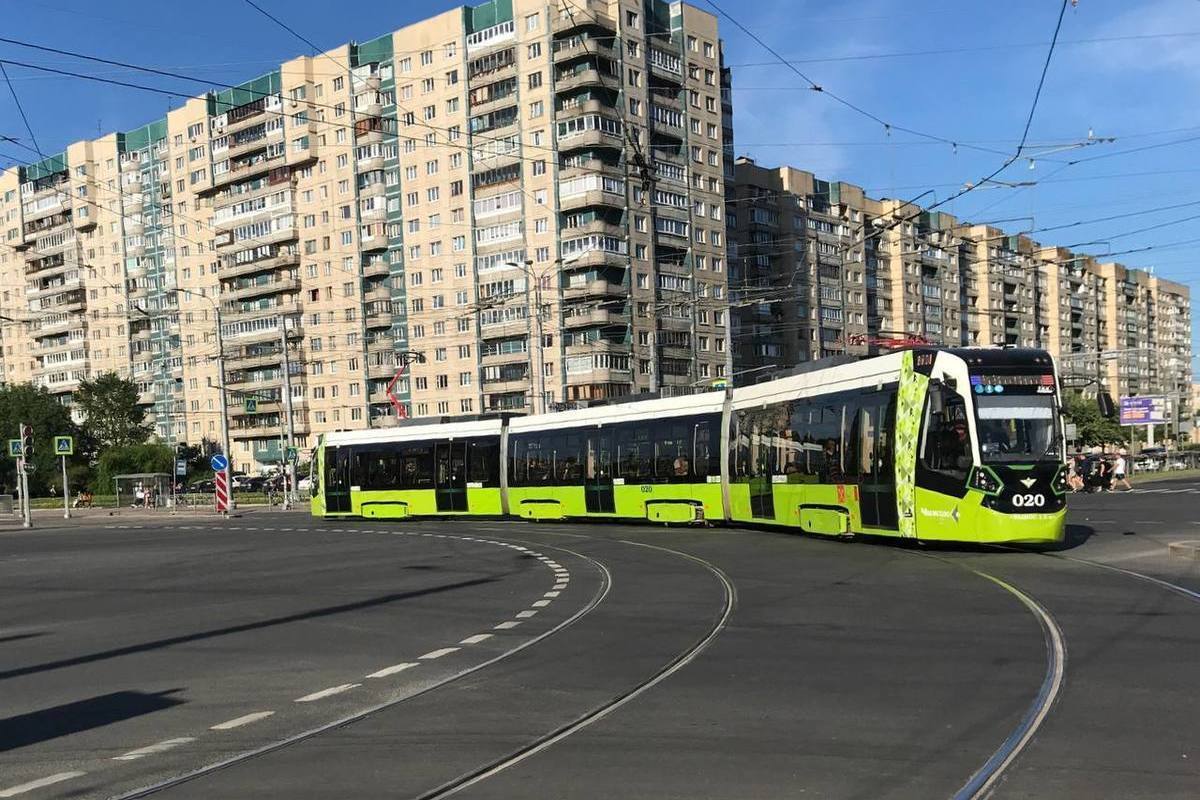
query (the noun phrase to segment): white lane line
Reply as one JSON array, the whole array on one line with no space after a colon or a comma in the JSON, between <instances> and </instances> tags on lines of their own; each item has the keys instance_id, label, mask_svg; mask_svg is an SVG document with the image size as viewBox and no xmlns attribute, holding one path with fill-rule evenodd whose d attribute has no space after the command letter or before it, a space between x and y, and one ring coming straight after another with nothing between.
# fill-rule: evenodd
<instances>
[{"instance_id":1,"label":"white lane line","mask_svg":"<svg viewBox=\"0 0 1200 800\"><path fill-rule=\"evenodd\" d=\"M311 702L344 692L362 685L354 682L353 684L346 684L328 688L297 699L293 702L303 703L304 702Z\"/></svg>"},{"instance_id":2,"label":"white lane line","mask_svg":"<svg viewBox=\"0 0 1200 800\"><path fill-rule=\"evenodd\" d=\"M1142 525L1159 525L1164 524L1162 521L1156 520L1136 520L1133 524Z\"/></svg>"},{"instance_id":3,"label":"white lane line","mask_svg":"<svg viewBox=\"0 0 1200 800\"><path fill-rule=\"evenodd\" d=\"M516 627L523 623L519 621L506 621L494 626L494 629L502 630L511 629Z\"/></svg>"},{"instance_id":4,"label":"white lane line","mask_svg":"<svg viewBox=\"0 0 1200 800\"><path fill-rule=\"evenodd\" d=\"M526 619L532 617L538 613L536 610L525 610L516 614L515 616L522 619Z\"/></svg>"},{"instance_id":5,"label":"white lane line","mask_svg":"<svg viewBox=\"0 0 1200 800\"><path fill-rule=\"evenodd\" d=\"M366 678L380 678L389 676L420 665L415 662L404 662L384 668L375 672L368 674Z\"/></svg>"},{"instance_id":6,"label":"white lane line","mask_svg":"<svg viewBox=\"0 0 1200 800\"><path fill-rule=\"evenodd\" d=\"M556 598L560 595L560 591L555 590L553 591L549 591L544 594L543 597L550 598Z\"/></svg>"},{"instance_id":7,"label":"white lane line","mask_svg":"<svg viewBox=\"0 0 1200 800\"><path fill-rule=\"evenodd\" d=\"M459 643L463 645L471 645L480 643L492 637L492 634L488 633L481 633L468 637Z\"/></svg>"},{"instance_id":8,"label":"white lane line","mask_svg":"<svg viewBox=\"0 0 1200 800\"><path fill-rule=\"evenodd\" d=\"M564 590L567 586L567 582L561 582L555 584L551 590L558 591Z\"/></svg>"},{"instance_id":9,"label":"white lane line","mask_svg":"<svg viewBox=\"0 0 1200 800\"><path fill-rule=\"evenodd\" d=\"M271 716L276 712L270 711L252 713L220 723L211 727L210 730L227 730L237 728L266 718Z\"/></svg>"},{"instance_id":10,"label":"white lane line","mask_svg":"<svg viewBox=\"0 0 1200 800\"><path fill-rule=\"evenodd\" d=\"M542 600L538 600L531 603L531 607L539 608L544 607L549 605L551 601L543 599Z\"/></svg>"},{"instance_id":11,"label":"white lane line","mask_svg":"<svg viewBox=\"0 0 1200 800\"><path fill-rule=\"evenodd\" d=\"M427 653L419 657L422 660L429 660L436 659L454 652L455 652L461 648L456 647L446 647L448 648L443 648Z\"/></svg>"},{"instance_id":12,"label":"white lane line","mask_svg":"<svg viewBox=\"0 0 1200 800\"><path fill-rule=\"evenodd\" d=\"M195 740L193 737L180 737L178 738L170 739L145 747L134 750L120 756L115 757L111 760L119 760L126 761L139 759L146 756L151 755L169 750L180 745L189 743Z\"/></svg>"},{"instance_id":13,"label":"white lane line","mask_svg":"<svg viewBox=\"0 0 1200 800\"><path fill-rule=\"evenodd\" d=\"M0 791L0 798L8 798L17 796L33 790L71 779L87 775L82 771L71 771L56 774L5 789Z\"/></svg>"}]
</instances>

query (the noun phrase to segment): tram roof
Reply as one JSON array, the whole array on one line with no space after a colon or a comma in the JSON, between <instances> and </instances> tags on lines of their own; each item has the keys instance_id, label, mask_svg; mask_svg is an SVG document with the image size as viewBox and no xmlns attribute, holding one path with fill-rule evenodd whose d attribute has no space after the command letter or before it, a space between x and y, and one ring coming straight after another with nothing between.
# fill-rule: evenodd
<instances>
[{"instance_id":1,"label":"tram roof","mask_svg":"<svg viewBox=\"0 0 1200 800\"><path fill-rule=\"evenodd\" d=\"M455 421L440 423L435 420L430 420L429 424L411 424L390 428L335 432L327 434L325 438L326 444L337 446L381 443L403 441L420 441L434 439L467 438L473 436L500 436L503 421L499 418L488 419Z\"/></svg>"},{"instance_id":2,"label":"tram roof","mask_svg":"<svg viewBox=\"0 0 1200 800\"><path fill-rule=\"evenodd\" d=\"M734 390L733 404L736 409L812 395L827 394L843 391L868 388L898 380L904 354L900 352L810 371L740 388Z\"/></svg>"},{"instance_id":3,"label":"tram roof","mask_svg":"<svg viewBox=\"0 0 1200 800\"><path fill-rule=\"evenodd\" d=\"M669 418L693 414L720 413L723 406L725 394L723 390L677 397L657 398L598 406L561 412L513 418L509 422L510 431L550 430L575 427L581 427L641 420L651 421L657 418Z\"/></svg>"}]
</instances>

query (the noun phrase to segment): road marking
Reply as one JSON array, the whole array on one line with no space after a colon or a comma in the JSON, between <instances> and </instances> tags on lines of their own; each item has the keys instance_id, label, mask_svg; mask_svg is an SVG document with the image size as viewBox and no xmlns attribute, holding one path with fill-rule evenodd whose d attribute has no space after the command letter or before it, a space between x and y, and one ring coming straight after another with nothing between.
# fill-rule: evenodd
<instances>
[{"instance_id":1,"label":"road marking","mask_svg":"<svg viewBox=\"0 0 1200 800\"><path fill-rule=\"evenodd\" d=\"M272 711L264 711L262 712L255 712L212 726L210 730L227 730L237 728L266 718L276 713Z\"/></svg>"},{"instance_id":2,"label":"road marking","mask_svg":"<svg viewBox=\"0 0 1200 800\"><path fill-rule=\"evenodd\" d=\"M380 678L385 677L420 665L415 662L406 662L387 667L367 675L366 678Z\"/></svg>"},{"instance_id":3,"label":"road marking","mask_svg":"<svg viewBox=\"0 0 1200 800\"><path fill-rule=\"evenodd\" d=\"M311 702L344 692L362 685L354 682L353 684L346 684L328 688L297 699L293 702L303 703L304 702Z\"/></svg>"},{"instance_id":4,"label":"road marking","mask_svg":"<svg viewBox=\"0 0 1200 800\"><path fill-rule=\"evenodd\" d=\"M523 623L519 621L506 621L494 626L494 629L498 629L502 630L511 629L516 627Z\"/></svg>"},{"instance_id":5,"label":"road marking","mask_svg":"<svg viewBox=\"0 0 1200 800\"><path fill-rule=\"evenodd\" d=\"M531 605L532 607L539 608L544 607L549 605L551 601L543 599L535 601Z\"/></svg>"},{"instance_id":6,"label":"road marking","mask_svg":"<svg viewBox=\"0 0 1200 800\"><path fill-rule=\"evenodd\" d=\"M469 637L461 641L460 644L465 645L471 645L480 643L492 637L492 634L488 633L481 633Z\"/></svg>"},{"instance_id":7,"label":"road marking","mask_svg":"<svg viewBox=\"0 0 1200 800\"><path fill-rule=\"evenodd\" d=\"M87 775L82 771L70 771L56 774L5 789L0 791L0 798L10 798L40 788L71 779Z\"/></svg>"},{"instance_id":8,"label":"road marking","mask_svg":"<svg viewBox=\"0 0 1200 800\"><path fill-rule=\"evenodd\" d=\"M560 591L554 590L556 591L550 591L546 592L543 596L547 598L555 598L560 595Z\"/></svg>"},{"instance_id":9,"label":"road marking","mask_svg":"<svg viewBox=\"0 0 1200 800\"><path fill-rule=\"evenodd\" d=\"M524 619L532 617L538 613L536 610L526 610L519 612L514 616Z\"/></svg>"},{"instance_id":10,"label":"road marking","mask_svg":"<svg viewBox=\"0 0 1200 800\"><path fill-rule=\"evenodd\" d=\"M567 582L560 582L555 584L552 588L555 591L561 591L567 587Z\"/></svg>"},{"instance_id":11,"label":"road marking","mask_svg":"<svg viewBox=\"0 0 1200 800\"><path fill-rule=\"evenodd\" d=\"M1152 520L1136 520L1133 524L1142 525L1159 525L1164 524L1162 521Z\"/></svg>"},{"instance_id":12,"label":"road marking","mask_svg":"<svg viewBox=\"0 0 1200 800\"><path fill-rule=\"evenodd\" d=\"M146 756L164 752L180 745L189 743L195 740L193 737L181 737L170 739L145 747L134 750L120 756L114 757L113 760L120 760L125 761L136 760Z\"/></svg>"},{"instance_id":13,"label":"road marking","mask_svg":"<svg viewBox=\"0 0 1200 800\"><path fill-rule=\"evenodd\" d=\"M456 647L449 647L443 648L428 653L419 657L422 660L429 660L436 659L454 652L455 652L461 648Z\"/></svg>"}]
</instances>

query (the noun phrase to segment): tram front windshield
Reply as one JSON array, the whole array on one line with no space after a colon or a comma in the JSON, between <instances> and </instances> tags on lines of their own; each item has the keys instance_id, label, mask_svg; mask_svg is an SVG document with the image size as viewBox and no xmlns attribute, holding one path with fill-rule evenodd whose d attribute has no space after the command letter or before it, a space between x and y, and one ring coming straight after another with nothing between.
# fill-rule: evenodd
<instances>
[{"instance_id":1,"label":"tram front windshield","mask_svg":"<svg viewBox=\"0 0 1200 800\"><path fill-rule=\"evenodd\" d=\"M1059 459L1055 403L1053 395L1014 395L984 395L975 397L980 451L983 462L1032 462Z\"/></svg>"}]
</instances>

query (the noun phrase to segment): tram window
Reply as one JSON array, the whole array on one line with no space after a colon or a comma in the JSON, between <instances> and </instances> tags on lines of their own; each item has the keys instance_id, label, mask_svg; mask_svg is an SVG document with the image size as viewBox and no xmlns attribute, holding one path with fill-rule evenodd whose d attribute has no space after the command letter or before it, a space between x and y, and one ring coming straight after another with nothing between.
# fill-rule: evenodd
<instances>
[{"instance_id":1,"label":"tram window","mask_svg":"<svg viewBox=\"0 0 1200 800\"><path fill-rule=\"evenodd\" d=\"M653 447L647 426L626 423L618 426L618 463L619 475L627 479L647 479L653 477Z\"/></svg>"},{"instance_id":2,"label":"tram window","mask_svg":"<svg viewBox=\"0 0 1200 800\"><path fill-rule=\"evenodd\" d=\"M719 432L719 421L708 420L692 424L692 450L693 454L692 463L693 474L698 477L719 474L720 470L719 457L715 441L714 429Z\"/></svg>"},{"instance_id":3,"label":"tram window","mask_svg":"<svg viewBox=\"0 0 1200 800\"><path fill-rule=\"evenodd\" d=\"M584 463L586 480L602 479L610 479L612 475L612 454L611 450L612 434L611 429L602 432L598 430L590 432L587 436L585 461Z\"/></svg>"},{"instance_id":4,"label":"tram window","mask_svg":"<svg viewBox=\"0 0 1200 800\"><path fill-rule=\"evenodd\" d=\"M526 449L527 477L528 485L540 485L551 483L554 469L553 454L548 442L542 437L532 437L528 440Z\"/></svg>"},{"instance_id":5,"label":"tram window","mask_svg":"<svg viewBox=\"0 0 1200 800\"><path fill-rule=\"evenodd\" d=\"M398 454L395 450L377 447L372 449L355 448L352 464L352 484L359 486L363 489L384 490L399 488L399 463Z\"/></svg>"},{"instance_id":6,"label":"tram window","mask_svg":"<svg viewBox=\"0 0 1200 800\"><path fill-rule=\"evenodd\" d=\"M400 447L399 461L400 469L400 488L407 489L423 489L432 488L434 481L433 447L427 444L403 443Z\"/></svg>"},{"instance_id":7,"label":"tram window","mask_svg":"<svg viewBox=\"0 0 1200 800\"><path fill-rule=\"evenodd\" d=\"M499 439L470 440L467 445L467 481L474 483L481 483L485 486L495 486L499 484L498 468L499 450Z\"/></svg>"},{"instance_id":8,"label":"tram window","mask_svg":"<svg viewBox=\"0 0 1200 800\"><path fill-rule=\"evenodd\" d=\"M944 388L934 387L930 391L939 391L943 393L940 403L926 402L924 425L924 439L922 443L922 466L964 481L972 462L972 458L968 425L964 401L957 394ZM940 410L935 409L935 405L941 405Z\"/></svg>"},{"instance_id":9,"label":"tram window","mask_svg":"<svg viewBox=\"0 0 1200 800\"><path fill-rule=\"evenodd\" d=\"M512 486L527 486L528 478L527 449L527 442L525 438L515 436L510 439L510 456L509 481Z\"/></svg>"},{"instance_id":10,"label":"tram window","mask_svg":"<svg viewBox=\"0 0 1200 800\"><path fill-rule=\"evenodd\" d=\"M879 406L879 417L877 421L876 464L876 475L880 477L891 476L894 468L894 430L896 415L897 395L893 393Z\"/></svg>"},{"instance_id":11,"label":"tram window","mask_svg":"<svg viewBox=\"0 0 1200 800\"><path fill-rule=\"evenodd\" d=\"M690 457L691 445L689 432L685 422L675 421L656 426L654 446L655 450L654 471L657 479L669 481L688 478L691 474L691 461Z\"/></svg>"}]
</instances>

